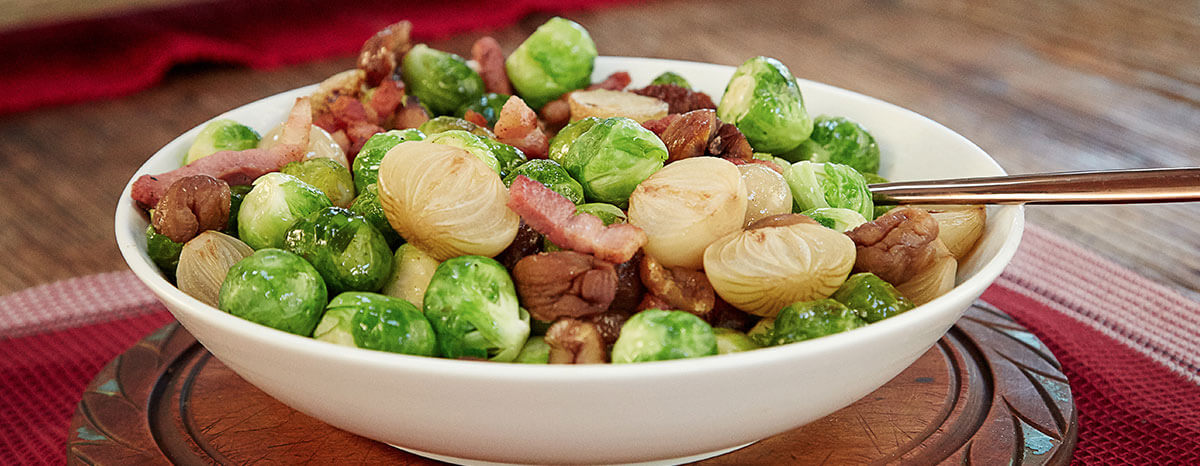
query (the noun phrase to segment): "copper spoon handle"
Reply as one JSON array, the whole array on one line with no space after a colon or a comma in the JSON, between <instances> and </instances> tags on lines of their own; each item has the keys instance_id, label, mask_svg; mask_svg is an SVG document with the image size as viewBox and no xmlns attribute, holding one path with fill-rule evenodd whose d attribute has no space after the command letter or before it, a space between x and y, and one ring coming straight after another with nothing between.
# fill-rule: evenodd
<instances>
[{"instance_id":1,"label":"copper spoon handle","mask_svg":"<svg viewBox=\"0 0 1200 466\"><path fill-rule=\"evenodd\" d=\"M1200 201L1200 167L1181 168L1113 170L1001 176L924 181L910 181L873 184L869 186L876 204L1114 204Z\"/></svg>"}]
</instances>

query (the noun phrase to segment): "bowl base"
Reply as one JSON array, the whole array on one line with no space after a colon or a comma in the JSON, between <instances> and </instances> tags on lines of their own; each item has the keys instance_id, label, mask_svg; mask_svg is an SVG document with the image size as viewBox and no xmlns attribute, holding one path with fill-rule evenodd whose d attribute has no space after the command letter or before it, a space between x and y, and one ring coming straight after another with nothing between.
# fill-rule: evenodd
<instances>
[{"instance_id":1,"label":"bowl base","mask_svg":"<svg viewBox=\"0 0 1200 466\"><path fill-rule=\"evenodd\" d=\"M737 446L683 457L654 460L643 462L621 464L633 466L670 466L695 462L725 454L748 446L756 442L750 442ZM505 463L466 459L426 452L410 448L389 444L393 447L413 454L442 462L466 466L512 466L520 463Z\"/></svg>"}]
</instances>

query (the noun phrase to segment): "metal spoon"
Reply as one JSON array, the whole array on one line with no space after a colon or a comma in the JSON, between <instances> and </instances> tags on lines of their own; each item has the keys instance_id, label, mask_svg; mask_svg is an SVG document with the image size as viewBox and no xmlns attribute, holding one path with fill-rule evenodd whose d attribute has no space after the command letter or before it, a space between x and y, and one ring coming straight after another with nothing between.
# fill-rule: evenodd
<instances>
[{"instance_id":1,"label":"metal spoon","mask_svg":"<svg viewBox=\"0 0 1200 466\"><path fill-rule=\"evenodd\" d=\"M1200 201L1200 167L1178 168L1113 170L1000 176L923 181L909 181L874 184L869 186L876 204L1101 204L1154 203Z\"/></svg>"}]
</instances>

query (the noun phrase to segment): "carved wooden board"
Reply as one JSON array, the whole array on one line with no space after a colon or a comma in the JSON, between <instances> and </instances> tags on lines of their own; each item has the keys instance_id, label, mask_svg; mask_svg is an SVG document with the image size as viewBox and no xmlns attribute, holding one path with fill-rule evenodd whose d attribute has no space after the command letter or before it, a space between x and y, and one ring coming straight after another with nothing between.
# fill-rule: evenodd
<instances>
[{"instance_id":1,"label":"carved wooden board","mask_svg":"<svg viewBox=\"0 0 1200 466\"><path fill-rule=\"evenodd\" d=\"M725 455L705 460L702 464L890 463L1067 464L1077 437L1076 413L1070 389L1057 361L1040 341L996 308L978 302L934 347L889 383L855 403L823 419ZM66 455L70 464L244 464L254 462L332 464L439 464L433 461L334 428L287 407L250 385L213 357L177 324L171 324L148 336L104 368L88 386L72 420Z\"/></svg>"}]
</instances>

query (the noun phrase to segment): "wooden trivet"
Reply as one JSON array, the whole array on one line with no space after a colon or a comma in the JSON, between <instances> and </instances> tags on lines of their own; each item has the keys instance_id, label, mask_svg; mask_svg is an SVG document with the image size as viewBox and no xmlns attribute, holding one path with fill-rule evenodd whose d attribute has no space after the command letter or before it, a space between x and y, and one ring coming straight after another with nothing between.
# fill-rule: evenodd
<instances>
[{"instance_id":1,"label":"wooden trivet","mask_svg":"<svg viewBox=\"0 0 1200 466\"><path fill-rule=\"evenodd\" d=\"M995 307L979 302L931 349L889 383L855 403L820 420L700 464L772 464L845 463L1067 464L1077 438L1076 413L1070 388L1058 362L1037 338ZM353 463L430 464L439 463L331 427L280 403L249 384L208 353L187 331L175 322L151 334L106 366L87 387L70 426L67 456L69 464L245 464L250 462L333 464Z\"/></svg>"}]
</instances>

